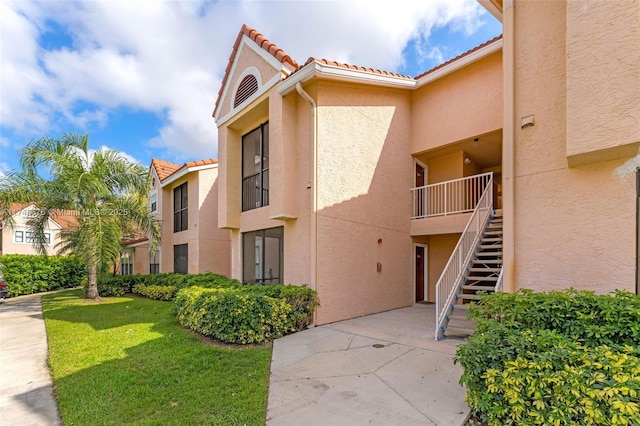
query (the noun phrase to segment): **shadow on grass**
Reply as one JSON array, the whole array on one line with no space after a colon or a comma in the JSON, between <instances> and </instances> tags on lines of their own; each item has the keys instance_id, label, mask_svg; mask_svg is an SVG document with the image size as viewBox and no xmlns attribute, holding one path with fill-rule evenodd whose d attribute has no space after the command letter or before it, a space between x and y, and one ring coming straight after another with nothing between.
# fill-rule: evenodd
<instances>
[{"instance_id":1,"label":"shadow on grass","mask_svg":"<svg viewBox=\"0 0 640 426\"><path fill-rule=\"evenodd\" d=\"M263 425L265 420L271 347L226 348L205 344L188 331L181 328L170 313L171 304L135 297L113 298L99 304L79 302L78 295L65 293L46 297L44 308L50 343L50 357L61 414L66 424L90 425L94 424L221 425ZM68 336L78 340L77 345ZM87 342L96 344L87 346Z\"/></svg>"}]
</instances>

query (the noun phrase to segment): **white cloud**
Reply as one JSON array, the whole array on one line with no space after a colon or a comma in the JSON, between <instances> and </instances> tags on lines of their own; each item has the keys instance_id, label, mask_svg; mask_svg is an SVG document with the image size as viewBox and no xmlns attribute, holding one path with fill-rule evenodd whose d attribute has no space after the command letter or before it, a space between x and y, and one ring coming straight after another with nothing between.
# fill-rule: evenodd
<instances>
[{"instance_id":1,"label":"white cloud","mask_svg":"<svg viewBox=\"0 0 640 426\"><path fill-rule=\"evenodd\" d=\"M217 154L217 130L211 114L234 40L243 22L255 28L301 63L314 56L395 71L403 65L402 50L410 40L427 39L433 28L448 24L466 35L477 30L481 8L475 0L446 0L377 2L349 1L167 1L146 0L74 1L61 2L10 0L0 4L0 26L4 42L0 60L1 95L0 100L0 125L31 136L38 136L52 131L66 131L66 127L108 126L109 112L119 107L152 112L166 118L158 133L149 143L179 157L204 157ZM51 20L67 30L73 43L72 47L40 47L38 41L42 34L51 31Z\"/></svg>"}]
</instances>

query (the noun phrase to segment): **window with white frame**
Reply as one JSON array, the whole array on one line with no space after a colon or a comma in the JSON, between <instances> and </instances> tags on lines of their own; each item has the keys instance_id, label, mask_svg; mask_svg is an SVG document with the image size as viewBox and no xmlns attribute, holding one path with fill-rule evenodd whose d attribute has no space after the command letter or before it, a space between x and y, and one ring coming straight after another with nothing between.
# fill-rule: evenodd
<instances>
[{"instance_id":1,"label":"window with white frame","mask_svg":"<svg viewBox=\"0 0 640 426\"><path fill-rule=\"evenodd\" d=\"M35 237L33 232L31 231L16 230L14 233L14 242L22 244L33 244L36 242ZM45 231L44 236L44 241L45 245L51 245L51 233Z\"/></svg>"},{"instance_id":2,"label":"window with white frame","mask_svg":"<svg viewBox=\"0 0 640 426\"><path fill-rule=\"evenodd\" d=\"M123 275L132 275L133 273L133 253L129 251L125 251L121 256L120 263L120 274Z\"/></svg>"},{"instance_id":3,"label":"window with white frame","mask_svg":"<svg viewBox=\"0 0 640 426\"><path fill-rule=\"evenodd\" d=\"M149 273L151 274L155 274L160 273L160 252L159 250L154 253L155 254L150 254L149 259Z\"/></svg>"},{"instance_id":4,"label":"window with white frame","mask_svg":"<svg viewBox=\"0 0 640 426\"><path fill-rule=\"evenodd\" d=\"M157 193L155 192L151 194L150 199L150 204L151 212L154 213L157 211Z\"/></svg>"}]
</instances>

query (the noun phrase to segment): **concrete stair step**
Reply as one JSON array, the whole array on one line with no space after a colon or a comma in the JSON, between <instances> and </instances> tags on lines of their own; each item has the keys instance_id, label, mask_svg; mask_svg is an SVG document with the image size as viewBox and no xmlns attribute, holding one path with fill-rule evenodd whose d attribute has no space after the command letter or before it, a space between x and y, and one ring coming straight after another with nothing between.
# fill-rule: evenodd
<instances>
[{"instance_id":1,"label":"concrete stair step","mask_svg":"<svg viewBox=\"0 0 640 426\"><path fill-rule=\"evenodd\" d=\"M486 251L482 252L477 252L473 254L477 257L487 257L485 256L501 257L502 255L502 251Z\"/></svg>"},{"instance_id":2,"label":"concrete stair step","mask_svg":"<svg viewBox=\"0 0 640 426\"><path fill-rule=\"evenodd\" d=\"M497 235L502 236L503 232L501 231L485 231L484 233L483 231L483 236L495 236Z\"/></svg>"},{"instance_id":3,"label":"concrete stair step","mask_svg":"<svg viewBox=\"0 0 640 426\"><path fill-rule=\"evenodd\" d=\"M497 242L501 243L503 239L502 238L502 237L484 237L480 239L480 241L482 244L487 243L493 243Z\"/></svg>"},{"instance_id":4,"label":"concrete stair step","mask_svg":"<svg viewBox=\"0 0 640 426\"><path fill-rule=\"evenodd\" d=\"M474 294L458 294L457 296L456 294L456 299L463 300L480 300L481 298L481 296Z\"/></svg>"},{"instance_id":5,"label":"concrete stair step","mask_svg":"<svg viewBox=\"0 0 640 426\"><path fill-rule=\"evenodd\" d=\"M464 276L463 279L465 282L474 281L480 281L497 282L498 278L497 276Z\"/></svg>"},{"instance_id":6,"label":"concrete stair step","mask_svg":"<svg viewBox=\"0 0 640 426\"><path fill-rule=\"evenodd\" d=\"M480 244L477 248L481 250L490 249L502 249L504 245L500 244L491 244L493 245Z\"/></svg>"},{"instance_id":7,"label":"concrete stair step","mask_svg":"<svg viewBox=\"0 0 640 426\"><path fill-rule=\"evenodd\" d=\"M483 264L490 265L488 264L495 265L500 265L502 264L502 260L498 259L472 259L470 264L476 265Z\"/></svg>"},{"instance_id":8,"label":"concrete stair step","mask_svg":"<svg viewBox=\"0 0 640 426\"><path fill-rule=\"evenodd\" d=\"M495 273L499 273L501 269L501 268L486 267L482 268L475 268L471 267L473 268L466 268L467 272L480 272Z\"/></svg>"},{"instance_id":9,"label":"concrete stair step","mask_svg":"<svg viewBox=\"0 0 640 426\"><path fill-rule=\"evenodd\" d=\"M495 286L475 285L462 285L459 287L465 290L484 291L495 291Z\"/></svg>"}]
</instances>

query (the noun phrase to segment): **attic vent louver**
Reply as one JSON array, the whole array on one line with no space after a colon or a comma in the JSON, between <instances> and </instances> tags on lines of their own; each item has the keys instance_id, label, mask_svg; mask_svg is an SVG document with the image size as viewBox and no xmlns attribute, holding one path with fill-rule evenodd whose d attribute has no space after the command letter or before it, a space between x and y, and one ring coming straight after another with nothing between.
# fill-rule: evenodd
<instances>
[{"instance_id":1,"label":"attic vent louver","mask_svg":"<svg viewBox=\"0 0 640 426\"><path fill-rule=\"evenodd\" d=\"M235 97L234 102L234 108L238 106L252 95L258 90L258 81L254 75L248 74L250 75L245 76L238 87Z\"/></svg>"}]
</instances>

